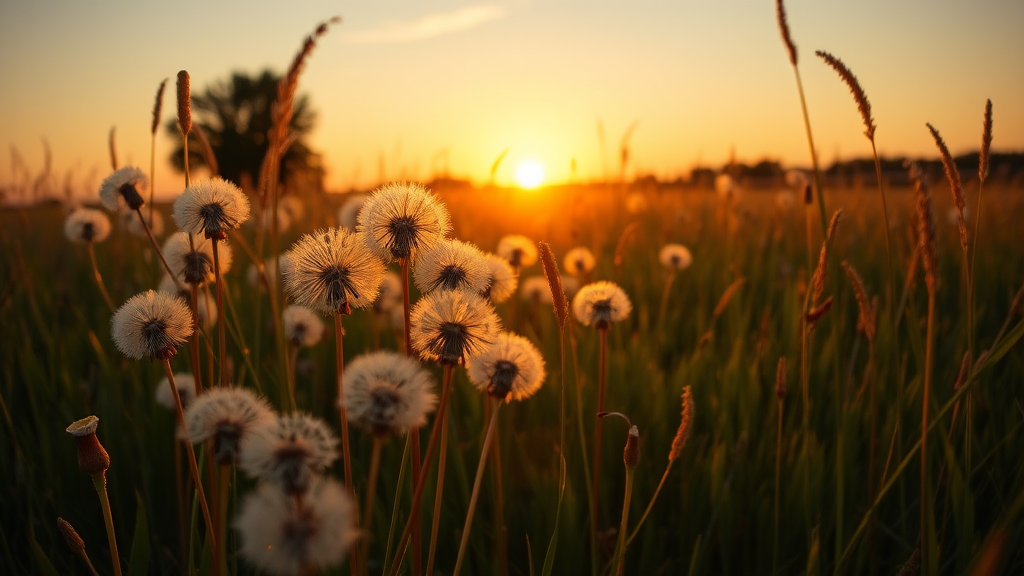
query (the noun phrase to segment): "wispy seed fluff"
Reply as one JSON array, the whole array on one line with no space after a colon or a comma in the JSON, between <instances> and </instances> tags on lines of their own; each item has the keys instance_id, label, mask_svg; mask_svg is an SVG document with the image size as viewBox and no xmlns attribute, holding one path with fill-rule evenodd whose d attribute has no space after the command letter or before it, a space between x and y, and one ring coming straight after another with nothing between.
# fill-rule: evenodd
<instances>
[{"instance_id":1,"label":"wispy seed fluff","mask_svg":"<svg viewBox=\"0 0 1024 576\"><path fill-rule=\"evenodd\" d=\"M106 214L98 210L86 208L78 208L68 215L64 224L64 232L69 241L81 243L100 243L108 237L112 226Z\"/></svg>"},{"instance_id":2,"label":"wispy seed fluff","mask_svg":"<svg viewBox=\"0 0 1024 576\"><path fill-rule=\"evenodd\" d=\"M480 390L500 400L523 400L533 395L544 383L546 375L545 364L542 356L535 346L527 339L515 334L503 333L483 352L468 359L467 370L470 381Z\"/></svg>"},{"instance_id":3,"label":"wispy seed fluff","mask_svg":"<svg viewBox=\"0 0 1024 576\"><path fill-rule=\"evenodd\" d=\"M324 330L324 325L321 319L311 310L304 306L290 305L283 312L284 329L287 341L293 346L306 347L314 346L321 340Z\"/></svg>"},{"instance_id":4,"label":"wispy seed fluff","mask_svg":"<svg viewBox=\"0 0 1024 576\"><path fill-rule=\"evenodd\" d=\"M159 237L163 235L165 227L163 215L158 211L151 211L147 209L140 212L145 223L144 227L136 212L121 212L121 223L128 232L137 238L148 239L150 233L155 237Z\"/></svg>"},{"instance_id":5,"label":"wispy seed fluff","mask_svg":"<svg viewBox=\"0 0 1024 576\"><path fill-rule=\"evenodd\" d=\"M402 284L401 278L393 272L389 270L382 276L378 295L374 302L373 307L374 311L380 313L390 310L395 307L401 307L403 299Z\"/></svg>"},{"instance_id":6,"label":"wispy seed fluff","mask_svg":"<svg viewBox=\"0 0 1024 576\"><path fill-rule=\"evenodd\" d=\"M584 247L577 247L568 251L565 256L563 262L566 272L573 276L582 276L592 272L596 265L596 259L590 250Z\"/></svg>"},{"instance_id":7,"label":"wispy seed fluff","mask_svg":"<svg viewBox=\"0 0 1024 576\"><path fill-rule=\"evenodd\" d=\"M366 194L353 194L348 196L338 211L338 222L339 226L355 231L357 224L357 216L368 198Z\"/></svg>"},{"instance_id":8,"label":"wispy seed fluff","mask_svg":"<svg viewBox=\"0 0 1024 576\"><path fill-rule=\"evenodd\" d=\"M456 240L443 240L422 251L416 263L413 276L417 288L424 293L436 290L456 290L460 289L478 293L487 288L488 268L483 253L471 244Z\"/></svg>"},{"instance_id":9,"label":"wispy seed fluff","mask_svg":"<svg viewBox=\"0 0 1024 576\"><path fill-rule=\"evenodd\" d=\"M376 435L402 434L426 424L428 414L434 411L438 401L431 376L416 360L394 352L382 351L357 357L346 368L344 376L344 399L348 417L350 421Z\"/></svg>"},{"instance_id":10,"label":"wispy seed fluff","mask_svg":"<svg viewBox=\"0 0 1024 576\"><path fill-rule=\"evenodd\" d=\"M494 303L500 303L506 301L516 290L518 283L518 275L505 259L493 254L487 253L485 259L488 271L488 280L486 288L480 292L480 295Z\"/></svg>"},{"instance_id":11,"label":"wispy seed fluff","mask_svg":"<svg viewBox=\"0 0 1024 576\"><path fill-rule=\"evenodd\" d=\"M195 397L195 382L193 376L188 373L174 373L174 383L182 403L183 409L188 409ZM168 379L165 376L157 385L155 393L155 399L157 403L173 411L177 410L177 405Z\"/></svg>"},{"instance_id":12,"label":"wispy seed fluff","mask_svg":"<svg viewBox=\"0 0 1024 576\"><path fill-rule=\"evenodd\" d=\"M112 337L118 350L130 358L139 359L146 357L161 359L169 358L175 354L178 346L185 342L193 331L193 325L191 312L183 300L175 296L151 290L132 297L116 311L111 320L111 329Z\"/></svg>"},{"instance_id":13,"label":"wispy seed fluff","mask_svg":"<svg viewBox=\"0 0 1024 576\"><path fill-rule=\"evenodd\" d=\"M249 200L237 186L220 178L214 178L195 183L187 188L175 200L173 206L173 218L180 229L198 235L203 235L209 238L223 238L229 230L236 229L249 218L250 212Z\"/></svg>"},{"instance_id":14,"label":"wispy seed fluff","mask_svg":"<svg viewBox=\"0 0 1024 576\"><path fill-rule=\"evenodd\" d=\"M537 262L538 256L538 251L536 246L532 240L525 236L521 235L506 235L501 238L497 247L497 254L508 261L513 268L517 270L522 268L531 266Z\"/></svg>"},{"instance_id":15,"label":"wispy seed fluff","mask_svg":"<svg viewBox=\"0 0 1024 576\"><path fill-rule=\"evenodd\" d=\"M101 184L99 194L102 204L110 211L115 212L123 208L134 210L145 204L140 192L147 188L148 182L146 175L139 168L132 166L126 166L111 173Z\"/></svg>"},{"instance_id":16,"label":"wispy seed fluff","mask_svg":"<svg viewBox=\"0 0 1024 576\"><path fill-rule=\"evenodd\" d=\"M303 235L290 250L290 264L283 272L285 289L297 303L307 306L324 314L348 313L350 307L365 308L371 306L376 298L385 268L384 264L372 254L359 235L341 228L330 228Z\"/></svg>"},{"instance_id":17,"label":"wispy seed fluff","mask_svg":"<svg viewBox=\"0 0 1024 576\"><path fill-rule=\"evenodd\" d=\"M338 441L325 422L305 413L294 413L278 418L269 425L263 427L252 437L243 450L239 465L244 472L253 477L269 481L280 486L289 494L301 494L307 490L315 475L320 473L336 460Z\"/></svg>"},{"instance_id":18,"label":"wispy seed fluff","mask_svg":"<svg viewBox=\"0 0 1024 576\"><path fill-rule=\"evenodd\" d=\"M583 286L573 299L573 312L578 321L587 326L593 326L600 329L605 329L613 322L620 321L627 318L632 308L629 298L619 286L611 282L601 281Z\"/></svg>"},{"instance_id":19,"label":"wispy seed fluff","mask_svg":"<svg viewBox=\"0 0 1024 576\"><path fill-rule=\"evenodd\" d=\"M449 365L455 365L482 351L493 342L500 331L500 322L491 305L480 296L462 291L436 291L424 295L416 304L411 312L411 321L410 337L413 348L419 352L422 359Z\"/></svg>"},{"instance_id":20,"label":"wispy seed fluff","mask_svg":"<svg viewBox=\"0 0 1024 576\"><path fill-rule=\"evenodd\" d=\"M193 235L191 242L187 233L179 231L169 236L163 246L163 253L171 270L181 282L201 286L215 281L213 250L212 241L202 236ZM231 267L233 256L228 242L222 242L218 248L218 262L221 275L225 274Z\"/></svg>"},{"instance_id":21,"label":"wispy seed fluff","mask_svg":"<svg viewBox=\"0 0 1024 576\"><path fill-rule=\"evenodd\" d=\"M366 243L377 256L386 262L399 259L416 260L420 251L435 244L446 237L451 228L448 210L436 196L419 184L407 183L389 183L374 191L366 201L357 215L357 229L364 234Z\"/></svg>"},{"instance_id":22,"label":"wispy seed fluff","mask_svg":"<svg viewBox=\"0 0 1024 576\"><path fill-rule=\"evenodd\" d=\"M185 413L185 423L192 441L198 443L212 439L214 459L220 464L224 465L236 463L247 442L253 438L254 432L272 423L275 417L267 401L246 388L234 387L215 387L194 400Z\"/></svg>"},{"instance_id":23,"label":"wispy seed fluff","mask_svg":"<svg viewBox=\"0 0 1024 576\"><path fill-rule=\"evenodd\" d=\"M246 495L241 504L241 509L233 524L241 537L240 552L243 558L265 572L283 576L294 576L316 573L321 569L340 563L357 537L357 530L354 524L353 504L342 486L334 480L319 477L300 501L273 484L263 483Z\"/></svg>"},{"instance_id":24,"label":"wispy seed fluff","mask_svg":"<svg viewBox=\"0 0 1024 576\"><path fill-rule=\"evenodd\" d=\"M692 254L685 246L678 244L667 244L659 251L659 260L662 265L670 270L679 271L686 269L692 264Z\"/></svg>"}]
</instances>

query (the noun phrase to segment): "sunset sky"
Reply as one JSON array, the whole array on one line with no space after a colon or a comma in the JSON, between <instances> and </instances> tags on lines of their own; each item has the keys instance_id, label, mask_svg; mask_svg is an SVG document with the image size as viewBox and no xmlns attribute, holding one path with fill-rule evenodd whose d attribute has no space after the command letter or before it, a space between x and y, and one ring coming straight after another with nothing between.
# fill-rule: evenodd
<instances>
[{"instance_id":1,"label":"sunset sky","mask_svg":"<svg viewBox=\"0 0 1024 576\"><path fill-rule=\"evenodd\" d=\"M338 14L345 20L322 38L300 81L300 91L309 95L320 120L308 143L324 155L329 190L371 186L379 180L382 157L385 178L428 179L447 166L452 176L485 182L492 162L507 147L510 151L498 175L498 183L512 183L516 165L533 158L545 168L548 183L569 180L571 159L577 160L577 180L599 179L603 171L597 125L604 125L606 163L617 173L618 143L624 131L636 120L631 146L635 171L672 179L698 165L721 165L734 152L741 160L776 159L792 165L809 162L793 74L778 33L773 0L513 0L473 4L464 0L343 2L325 0L178 2L89 0L84 2L5 0L0 8L0 142L18 151L33 171L42 168L42 138L52 146L55 171L85 183L90 172L102 179L108 169L106 134L115 125L121 160L148 167L150 115L156 88L161 80L188 69L195 91L236 71L284 70L307 33L319 22ZM978 147L985 98L994 100L996 150L1024 150L1024 2L1014 0L789 0L787 4L819 150L824 160L871 154L855 105L835 73L813 55L820 48L842 58L859 77L872 102L881 154L934 154L925 122L934 123L955 153ZM168 196L180 190L181 180L165 162L173 141L160 132L156 191ZM0 183L11 180L11 153L0 154ZM167 90L164 119L173 117L173 90Z\"/></svg>"}]
</instances>

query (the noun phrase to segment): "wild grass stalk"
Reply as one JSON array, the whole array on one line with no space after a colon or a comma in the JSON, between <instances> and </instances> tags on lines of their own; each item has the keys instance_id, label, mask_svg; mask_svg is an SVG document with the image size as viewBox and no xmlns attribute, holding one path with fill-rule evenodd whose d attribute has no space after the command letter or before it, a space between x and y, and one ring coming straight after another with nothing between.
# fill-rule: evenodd
<instances>
[{"instance_id":1,"label":"wild grass stalk","mask_svg":"<svg viewBox=\"0 0 1024 576\"><path fill-rule=\"evenodd\" d=\"M781 463L785 397L786 393L786 357L780 357L777 367L775 390L777 401L777 428L776 439L775 472L773 516L773 538L772 571L773 575L778 573L779 534L780 520Z\"/></svg>"},{"instance_id":2,"label":"wild grass stalk","mask_svg":"<svg viewBox=\"0 0 1024 576\"><path fill-rule=\"evenodd\" d=\"M489 449L495 433L499 410L502 402L496 399L488 399L492 404L490 417L483 443L466 516L459 547L455 567L453 571L453 576L458 576L464 563L466 551L481 485ZM428 575L433 562L428 561Z\"/></svg>"},{"instance_id":3,"label":"wild grass stalk","mask_svg":"<svg viewBox=\"0 0 1024 576\"><path fill-rule=\"evenodd\" d=\"M219 382L220 386L230 386L230 381L228 370L228 358L226 348L226 321L222 320L218 325L218 348ZM212 245L216 291L216 302L217 308L220 314L224 315L224 284L221 277L220 260L218 244L222 239L217 236L210 237Z\"/></svg>"},{"instance_id":4,"label":"wild grass stalk","mask_svg":"<svg viewBox=\"0 0 1024 576\"><path fill-rule=\"evenodd\" d=\"M99 574L91 561L85 548L84 542L72 526L67 521L62 518L58 518L57 521L58 528L62 533L70 549L85 562L92 576L99 576Z\"/></svg>"},{"instance_id":5,"label":"wild grass stalk","mask_svg":"<svg viewBox=\"0 0 1024 576\"><path fill-rule=\"evenodd\" d=\"M96 280L97 286L104 301L110 310L110 312L114 312L116 309L112 300L108 292L101 274L98 267L95 252L94 243L91 241L86 242L94 279Z\"/></svg>"},{"instance_id":6,"label":"wild grass stalk","mask_svg":"<svg viewBox=\"0 0 1024 576\"><path fill-rule=\"evenodd\" d=\"M168 80L166 78L160 83L155 97L152 115L151 130L151 150L149 179L151 184L149 192L149 220L153 219L155 179L155 164L156 138L159 125L164 91ZM187 156L184 161L187 165Z\"/></svg>"}]
</instances>

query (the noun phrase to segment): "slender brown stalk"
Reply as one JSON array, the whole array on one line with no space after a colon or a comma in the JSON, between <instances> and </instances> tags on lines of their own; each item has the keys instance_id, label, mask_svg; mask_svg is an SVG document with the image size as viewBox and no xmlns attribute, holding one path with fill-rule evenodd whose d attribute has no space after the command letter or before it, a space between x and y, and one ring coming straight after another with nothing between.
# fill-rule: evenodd
<instances>
[{"instance_id":1,"label":"slender brown stalk","mask_svg":"<svg viewBox=\"0 0 1024 576\"><path fill-rule=\"evenodd\" d=\"M115 137L116 133L116 126L112 126L108 135L108 147L112 170L115 171L118 169L118 163L117 158Z\"/></svg>"},{"instance_id":2,"label":"slender brown stalk","mask_svg":"<svg viewBox=\"0 0 1024 576\"><path fill-rule=\"evenodd\" d=\"M465 554L474 515L479 495L481 483L487 460L488 452L495 432L499 409L502 403L500 400L494 399L494 403L483 444L469 504L460 543L456 564L452 576L459 576L465 559ZM428 573L431 565L428 561Z\"/></svg>"},{"instance_id":3,"label":"slender brown stalk","mask_svg":"<svg viewBox=\"0 0 1024 576\"><path fill-rule=\"evenodd\" d=\"M410 329L410 297L409 280L410 262L408 258L401 258L400 263L402 282L403 308L403 338L405 355L411 358L414 356L411 344ZM422 572L422 532L421 511L418 506L414 506L410 512L413 524L411 546L413 550L412 561L412 570L413 576L420 576ZM422 464L421 459L419 428L410 431L411 469L412 477L416 479L420 477ZM415 485L409 485L413 490L415 495Z\"/></svg>"},{"instance_id":4,"label":"slender brown stalk","mask_svg":"<svg viewBox=\"0 0 1024 576\"><path fill-rule=\"evenodd\" d=\"M226 386L230 385L227 368L228 364L226 350L226 320L222 320L218 325L218 344L219 382L221 386ZM216 289L216 301L218 313L224 314L223 297L223 284L221 276L219 261L219 252L218 245L219 241L217 237L211 237L214 266Z\"/></svg>"},{"instance_id":5,"label":"slender brown stalk","mask_svg":"<svg viewBox=\"0 0 1024 576\"><path fill-rule=\"evenodd\" d=\"M198 291L199 289L197 284L190 284L191 298L191 308L193 324L196 328L190 336L190 364L194 381L195 393L197 397L202 393L202 372L200 359L199 336L201 325L198 314Z\"/></svg>"},{"instance_id":6,"label":"slender brown stalk","mask_svg":"<svg viewBox=\"0 0 1024 576\"><path fill-rule=\"evenodd\" d=\"M343 312L339 310L334 316L335 332L335 347L337 374L337 387L342 443L344 474L346 486L354 502L358 502L353 482L350 443L347 413L345 402L343 381L344 375L344 360L343 343L344 331L342 323ZM355 563L350 563L353 575L356 576L356 568ZM358 515L355 521L358 525Z\"/></svg>"},{"instance_id":7,"label":"slender brown stalk","mask_svg":"<svg viewBox=\"0 0 1024 576\"><path fill-rule=\"evenodd\" d=\"M593 457L591 510L595 531L599 523L599 493L601 462L602 419L598 418L595 423L593 446ZM606 384L607 342L608 326L598 328L600 340L599 367L599 378L597 408L599 413L604 411L604 400Z\"/></svg>"},{"instance_id":8,"label":"slender brown stalk","mask_svg":"<svg viewBox=\"0 0 1024 576\"><path fill-rule=\"evenodd\" d=\"M442 511L442 504L444 492L444 485L448 447L448 435L447 414L444 422L440 422L441 427L440 446L434 500L433 511L431 519L431 529L426 568L424 573L428 575L433 574L433 569L437 544L440 518Z\"/></svg>"},{"instance_id":9,"label":"slender brown stalk","mask_svg":"<svg viewBox=\"0 0 1024 576\"><path fill-rule=\"evenodd\" d=\"M96 282L101 295L111 312L115 312L116 308L107 290L101 274L98 268L95 252L94 243L91 241L86 242L92 268L94 278Z\"/></svg>"},{"instance_id":10,"label":"slender brown stalk","mask_svg":"<svg viewBox=\"0 0 1024 576\"><path fill-rule=\"evenodd\" d=\"M104 470L100 472L92 475L94 486L100 501L108 542L112 563L114 576L121 576L121 569L116 540L109 499L106 487L106 475Z\"/></svg>"},{"instance_id":11,"label":"slender brown stalk","mask_svg":"<svg viewBox=\"0 0 1024 576\"><path fill-rule=\"evenodd\" d=\"M371 457L370 470L367 487L366 499L364 503L362 549L362 565L366 569L368 562L372 521L374 502L376 495L376 487L377 483L384 437L375 434L374 438Z\"/></svg>"},{"instance_id":12,"label":"slender brown stalk","mask_svg":"<svg viewBox=\"0 0 1024 576\"><path fill-rule=\"evenodd\" d=\"M177 277L172 271L164 256L160 247L152 233L149 225L141 213L141 208L136 208L135 211L140 222L158 255L165 270L171 277L179 291L181 291L182 287Z\"/></svg>"},{"instance_id":13,"label":"slender brown stalk","mask_svg":"<svg viewBox=\"0 0 1024 576\"><path fill-rule=\"evenodd\" d=\"M165 78L159 85L156 95L152 114L151 133L151 151L149 181L150 181L149 200L149 216L152 221L153 215L153 204L155 184L155 161L156 139L159 123L161 113L164 90L168 80Z\"/></svg>"},{"instance_id":14,"label":"slender brown stalk","mask_svg":"<svg viewBox=\"0 0 1024 576\"><path fill-rule=\"evenodd\" d=\"M781 468L782 448L782 437L784 417L784 409L786 390L786 357L780 357L777 367L776 383L775 390L777 398L777 422L776 455L774 496L774 524L772 574L776 574L778 567L779 530L780 510Z\"/></svg>"}]
</instances>

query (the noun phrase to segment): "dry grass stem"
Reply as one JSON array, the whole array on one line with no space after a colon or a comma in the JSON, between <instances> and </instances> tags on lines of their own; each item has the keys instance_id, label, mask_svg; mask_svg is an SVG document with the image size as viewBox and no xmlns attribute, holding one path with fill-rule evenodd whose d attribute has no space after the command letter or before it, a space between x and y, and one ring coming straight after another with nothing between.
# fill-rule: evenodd
<instances>
[{"instance_id":1,"label":"dry grass stem","mask_svg":"<svg viewBox=\"0 0 1024 576\"><path fill-rule=\"evenodd\" d=\"M113 171L117 171L118 167L115 138L116 132L116 126L112 126L108 135L108 144L111 167Z\"/></svg>"},{"instance_id":2,"label":"dry grass stem","mask_svg":"<svg viewBox=\"0 0 1024 576\"><path fill-rule=\"evenodd\" d=\"M858 306L859 311L858 320L858 326L865 334L869 341L874 342L877 327L876 322L876 311L868 295L862 279L855 269L845 259L841 264L853 287L854 293Z\"/></svg>"},{"instance_id":3,"label":"dry grass stem","mask_svg":"<svg viewBox=\"0 0 1024 576\"><path fill-rule=\"evenodd\" d=\"M739 277L731 283L723 293L713 311L713 316L716 318L720 317L734 296L746 282L746 277Z\"/></svg>"},{"instance_id":4,"label":"dry grass stem","mask_svg":"<svg viewBox=\"0 0 1024 576\"><path fill-rule=\"evenodd\" d=\"M786 47L791 65L796 66L798 61L798 54L796 46L792 39L788 23L788 19L783 0L776 0L776 12L778 24L783 41Z\"/></svg>"},{"instance_id":5,"label":"dry grass stem","mask_svg":"<svg viewBox=\"0 0 1024 576\"><path fill-rule=\"evenodd\" d=\"M695 409L690 386L686 386L683 390L681 398L682 409L681 410L681 420L673 440L668 458L670 463L675 461L680 455L692 431Z\"/></svg>"},{"instance_id":6,"label":"dry grass stem","mask_svg":"<svg viewBox=\"0 0 1024 576\"><path fill-rule=\"evenodd\" d=\"M544 274L547 280L552 296L554 311L560 327L565 326L569 316L569 309L568 302L561 283L561 277L558 268L557 261L549 244L545 242L538 242L538 246Z\"/></svg>"},{"instance_id":7,"label":"dry grass stem","mask_svg":"<svg viewBox=\"0 0 1024 576\"><path fill-rule=\"evenodd\" d=\"M205 132L199 124L193 126L192 131L199 145L199 151L210 172L211 177L219 174L219 165L209 140Z\"/></svg>"},{"instance_id":8,"label":"dry grass stem","mask_svg":"<svg viewBox=\"0 0 1024 576\"><path fill-rule=\"evenodd\" d=\"M165 78L160 84L156 93L152 114L151 134L155 135L159 127L160 118L162 109L163 96L168 79Z\"/></svg>"},{"instance_id":9,"label":"dry grass stem","mask_svg":"<svg viewBox=\"0 0 1024 576\"><path fill-rule=\"evenodd\" d=\"M926 281L929 291L934 291L938 283L938 263L936 243L936 230L929 189L921 177L920 171L916 164L910 164L909 169L915 192L915 201L917 221L917 233L922 267L924 271Z\"/></svg>"},{"instance_id":10,"label":"dry grass stem","mask_svg":"<svg viewBox=\"0 0 1024 576\"><path fill-rule=\"evenodd\" d=\"M968 235L964 215L965 200L963 188L959 172L945 142L937 130L929 122L927 126L939 150L946 177L949 182L953 198L958 214L958 221L961 247L966 254L968 246Z\"/></svg>"},{"instance_id":11,"label":"dry grass stem","mask_svg":"<svg viewBox=\"0 0 1024 576\"><path fill-rule=\"evenodd\" d=\"M816 53L824 62L835 70L850 90L855 100L865 126L865 134L869 140L874 140L874 134L876 127L873 120L871 112L871 105L866 95L857 78L841 60L824 51L816 51Z\"/></svg>"}]
</instances>

